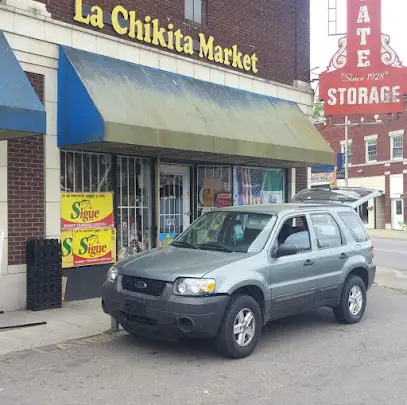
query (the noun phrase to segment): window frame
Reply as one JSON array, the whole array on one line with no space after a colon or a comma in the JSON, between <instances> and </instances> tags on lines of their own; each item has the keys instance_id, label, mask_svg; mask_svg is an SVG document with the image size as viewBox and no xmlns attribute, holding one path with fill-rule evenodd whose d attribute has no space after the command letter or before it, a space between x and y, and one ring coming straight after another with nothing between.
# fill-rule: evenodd
<instances>
[{"instance_id":1,"label":"window frame","mask_svg":"<svg viewBox=\"0 0 407 405\"><path fill-rule=\"evenodd\" d=\"M352 146L352 142L350 139L348 142L348 166L351 166L352 162L352 155L353 151ZM343 154L343 163L345 166L345 141L342 141L340 145L342 156Z\"/></svg>"},{"instance_id":2,"label":"window frame","mask_svg":"<svg viewBox=\"0 0 407 405\"><path fill-rule=\"evenodd\" d=\"M331 249L341 248L342 247L347 245L347 240L342 229L340 225L332 213L327 211L319 211L315 212L311 212L309 215L310 217L310 221L312 225L312 231L314 234L315 241L317 250L320 251ZM340 245L324 247L320 247L318 241L318 237L314 227L314 225L312 217L315 216L320 216L322 215L326 215L330 217L331 217L332 221L335 223L339 230L341 240L341 244Z\"/></svg>"},{"instance_id":3,"label":"window frame","mask_svg":"<svg viewBox=\"0 0 407 405\"><path fill-rule=\"evenodd\" d=\"M202 25L203 26L207 25L208 17L208 1L206 0L184 0L184 16L185 20L194 24ZM199 22L196 18L195 7L197 1L199 1L201 6L201 11L200 15L201 15L200 21ZM192 8L192 16L190 15L187 16L187 8ZM188 3L192 3L189 6Z\"/></svg>"},{"instance_id":4,"label":"window frame","mask_svg":"<svg viewBox=\"0 0 407 405\"><path fill-rule=\"evenodd\" d=\"M404 134L400 134L394 134L390 136L390 144L391 160L396 161L403 160L404 156ZM401 139L401 147L399 146L396 148L399 149L401 148L401 156L397 157L394 156L394 151L395 147L394 144L396 139Z\"/></svg>"},{"instance_id":5,"label":"window frame","mask_svg":"<svg viewBox=\"0 0 407 405\"><path fill-rule=\"evenodd\" d=\"M377 162L377 138L373 138L371 139L365 139L365 162L368 163L372 163ZM369 156L369 146L373 146L372 145L373 142L375 147L375 152L374 159L370 159Z\"/></svg>"}]
</instances>

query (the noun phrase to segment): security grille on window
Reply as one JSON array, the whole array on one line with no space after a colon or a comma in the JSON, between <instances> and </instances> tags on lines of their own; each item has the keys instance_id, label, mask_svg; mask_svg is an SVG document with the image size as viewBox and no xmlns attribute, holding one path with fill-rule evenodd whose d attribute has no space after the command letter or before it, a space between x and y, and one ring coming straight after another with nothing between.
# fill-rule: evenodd
<instances>
[{"instance_id":1,"label":"security grille on window","mask_svg":"<svg viewBox=\"0 0 407 405\"><path fill-rule=\"evenodd\" d=\"M61 151L60 156L61 178L61 192L104 192L113 191L112 178L112 161L109 155L97 153L89 153L65 151Z\"/></svg>"},{"instance_id":2,"label":"security grille on window","mask_svg":"<svg viewBox=\"0 0 407 405\"><path fill-rule=\"evenodd\" d=\"M367 158L367 162L373 162L377 160L377 144L376 140L368 140L366 143Z\"/></svg>"},{"instance_id":3,"label":"security grille on window","mask_svg":"<svg viewBox=\"0 0 407 405\"><path fill-rule=\"evenodd\" d=\"M395 136L391 138L392 148L392 159L402 159L403 157L403 136L401 135L399 136Z\"/></svg>"},{"instance_id":4,"label":"security grille on window","mask_svg":"<svg viewBox=\"0 0 407 405\"><path fill-rule=\"evenodd\" d=\"M120 259L132 254L151 248L151 186L151 166L149 160L130 157L119 156L117 160L117 204L118 208L117 225L118 255Z\"/></svg>"},{"instance_id":5,"label":"security grille on window","mask_svg":"<svg viewBox=\"0 0 407 405\"><path fill-rule=\"evenodd\" d=\"M202 24L206 23L206 14L207 1L205 0L185 0L185 19L190 20L200 24Z\"/></svg>"}]
</instances>

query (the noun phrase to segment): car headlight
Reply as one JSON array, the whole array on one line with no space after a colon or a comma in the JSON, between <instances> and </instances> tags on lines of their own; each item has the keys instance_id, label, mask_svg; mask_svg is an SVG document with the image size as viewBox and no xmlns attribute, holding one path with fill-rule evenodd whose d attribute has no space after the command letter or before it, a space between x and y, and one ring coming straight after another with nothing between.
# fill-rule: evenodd
<instances>
[{"instance_id":1,"label":"car headlight","mask_svg":"<svg viewBox=\"0 0 407 405\"><path fill-rule=\"evenodd\" d=\"M118 269L113 266L109 269L109 270L107 274L106 280L113 283L116 279L118 275Z\"/></svg>"},{"instance_id":2,"label":"car headlight","mask_svg":"<svg viewBox=\"0 0 407 405\"><path fill-rule=\"evenodd\" d=\"M185 278L181 278L177 279L174 285L174 292L176 295L193 296L200 296L213 294L215 290L215 279L205 279Z\"/></svg>"}]
</instances>

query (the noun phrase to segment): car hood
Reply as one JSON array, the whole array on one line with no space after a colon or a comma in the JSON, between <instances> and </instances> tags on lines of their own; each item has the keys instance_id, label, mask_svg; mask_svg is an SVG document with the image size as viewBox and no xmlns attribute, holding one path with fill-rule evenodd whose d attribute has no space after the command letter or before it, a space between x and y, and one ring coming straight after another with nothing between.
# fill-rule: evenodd
<instances>
[{"instance_id":1,"label":"car hood","mask_svg":"<svg viewBox=\"0 0 407 405\"><path fill-rule=\"evenodd\" d=\"M157 248L131 256L118 262L115 266L119 269L119 273L144 278L148 278L157 279L169 282L173 282L180 277L202 277L206 274L223 266L247 258L248 254L236 252L231 253L225 252L179 248L170 246L165 248Z\"/></svg>"}]
</instances>

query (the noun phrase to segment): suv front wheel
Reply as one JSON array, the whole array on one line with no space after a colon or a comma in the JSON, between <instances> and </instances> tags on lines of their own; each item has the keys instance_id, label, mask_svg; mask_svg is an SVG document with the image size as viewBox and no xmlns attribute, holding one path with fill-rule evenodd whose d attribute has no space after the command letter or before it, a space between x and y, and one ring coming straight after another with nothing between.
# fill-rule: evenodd
<instances>
[{"instance_id":1,"label":"suv front wheel","mask_svg":"<svg viewBox=\"0 0 407 405\"><path fill-rule=\"evenodd\" d=\"M339 306L333 309L336 320L341 323L350 324L358 323L362 318L364 314L366 305L366 288L362 279L359 276L353 275L345 282Z\"/></svg>"},{"instance_id":2,"label":"suv front wheel","mask_svg":"<svg viewBox=\"0 0 407 405\"><path fill-rule=\"evenodd\" d=\"M262 315L258 303L251 296L245 295L237 295L232 297L225 314L216 342L218 351L223 355L230 358L237 359L246 357L250 355L256 347L260 337L262 329Z\"/></svg>"}]
</instances>

